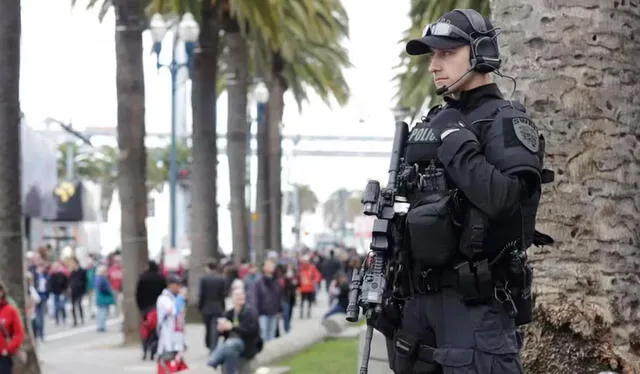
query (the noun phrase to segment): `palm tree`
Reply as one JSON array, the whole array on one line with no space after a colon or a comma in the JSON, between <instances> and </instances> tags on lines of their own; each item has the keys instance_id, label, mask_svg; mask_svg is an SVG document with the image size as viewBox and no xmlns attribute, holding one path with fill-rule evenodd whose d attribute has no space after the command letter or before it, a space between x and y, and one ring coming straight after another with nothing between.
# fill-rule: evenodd
<instances>
[{"instance_id":1,"label":"palm tree","mask_svg":"<svg viewBox=\"0 0 640 374\"><path fill-rule=\"evenodd\" d=\"M301 185L297 184L293 186L294 190L286 193L285 200L287 202L285 211L286 215L296 215L296 203L295 199L297 198L298 209L300 214L309 213L315 213L319 201L314 191L307 185ZM297 197L295 196L297 191Z\"/></svg>"},{"instance_id":2,"label":"palm tree","mask_svg":"<svg viewBox=\"0 0 640 374\"><path fill-rule=\"evenodd\" d=\"M227 134L227 151L229 168L230 198L230 204L233 252L238 259L248 258L249 253L248 228L248 219L245 196L247 144L248 131L247 108L247 99L249 79L249 49L247 40L241 32L237 19L227 13L225 17L224 32L224 41L228 49L227 54L228 64L227 79L228 107Z\"/></svg>"},{"instance_id":3,"label":"palm tree","mask_svg":"<svg viewBox=\"0 0 640 374\"><path fill-rule=\"evenodd\" d=\"M0 236L0 247L2 251L0 258L0 273L8 288L8 292L16 301L23 317L25 313L25 265L23 261L23 250L21 222L21 182L20 137L21 115L19 97L21 20L20 1L12 0L1 0L0 5L0 44L7 48L6 52L0 54L0 84L0 130L3 134L0 138L0 210L2 214L0 221L0 230L5 234ZM26 350L28 359L26 365L15 369L22 373L33 374L40 374L40 368L35 350L29 333L22 348Z\"/></svg>"},{"instance_id":4,"label":"palm tree","mask_svg":"<svg viewBox=\"0 0 640 374\"><path fill-rule=\"evenodd\" d=\"M118 122L117 127L119 154L118 186L121 208L121 242L124 259L125 272L128 276L124 280L124 327L125 341L134 342L139 340L138 330L139 314L134 300L137 277L148 259L146 219L147 210L146 167L147 160L144 141L145 125L144 79L142 57L142 36L144 21L144 4L142 0L114 0L116 20L116 32L115 36L117 69L116 73L118 108Z\"/></svg>"},{"instance_id":5,"label":"palm tree","mask_svg":"<svg viewBox=\"0 0 640 374\"><path fill-rule=\"evenodd\" d=\"M193 202L191 206L192 222L191 229L192 263L201 264L205 263L208 257L218 258L220 254L218 250L218 224L217 183L217 134L216 109L218 93L218 62L220 43L219 3L213 4L209 1L200 1L200 11L194 9L195 13L199 15L200 25L199 43L194 55L192 78L192 101L193 135L191 186ZM194 306L197 297L196 290L203 268L190 268L190 288Z\"/></svg>"},{"instance_id":6,"label":"palm tree","mask_svg":"<svg viewBox=\"0 0 640 374\"><path fill-rule=\"evenodd\" d=\"M556 249L530 249L529 253L534 269L534 290L536 297L535 322L528 327L525 355L527 372L596 372L610 369L623 373L640 373L640 333L638 281L639 227L638 191L640 162L638 142L638 99L640 92L640 49L635 48L640 27L638 8L628 2L616 2L611 6L584 6L571 13L551 3L541 2L536 7L514 0L490 1L494 24L503 28L500 42L505 61L503 73L517 77L518 86L515 98L526 104L528 111L547 140L546 159L556 172L556 181L551 187L543 187L543 202L539 211L541 229L556 238ZM611 29L611 21L619 26Z\"/></svg>"},{"instance_id":7,"label":"palm tree","mask_svg":"<svg viewBox=\"0 0 640 374\"><path fill-rule=\"evenodd\" d=\"M345 10L340 1L334 0L320 2L309 0L293 4L287 1L282 7L274 9L283 21L278 29L278 36L270 41L258 34L254 35L254 40L258 45L258 59L272 68L266 71L268 77L269 97L267 116L268 142L265 162L259 162L259 167L267 164L268 172L259 174L268 180L257 182L268 184L269 215L260 215L259 219L268 220L270 248L281 252L282 214L281 169L281 125L284 106L284 93L290 88L299 106L308 99L307 91L310 87L329 105L332 98L340 105L346 104L349 96L349 89L342 71L351 66L346 49L341 43L348 35L348 18ZM262 137L257 142L265 141Z\"/></svg>"},{"instance_id":8,"label":"palm tree","mask_svg":"<svg viewBox=\"0 0 640 374\"><path fill-rule=\"evenodd\" d=\"M325 223L328 227L345 232L347 223L353 222L355 217L362 214L362 205L360 201L362 195L362 191L349 191L345 189L340 189L333 192L327 200L323 204L323 215Z\"/></svg>"},{"instance_id":9,"label":"palm tree","mask_svg":"<svg viewBox=\"0 0 640 374\"><path fill-rule=\"evenodd\" d=\"M284 2L258 2L250 0L238 1L227 0L222 3L222 22L226 52L226 71L228 100L227 146L230 180L230 206L231 214L233 249L237 261L249 257L248 226L248 213L245 196L247 149L250 123L247 118L247 97L249 85L250 67L250 54L248 33L259 34L270 43L277 44L277 31L283 23L277 17L279 8L283 6Z\"/></svg>"},{"instance_id":10,"label":"palm tree","mask_svg":"<svg viewBox=\"0 0 640 374\"><path fill-rule=\"evenodd\" d=\"M435 87L433 82L424 80L431 75L428 70L429 56L408 56L403 50L400 54L400 61L396 67L402 70L393 78L397 85L396 99L398 107L407 107L414 113L418 112L426 98L430 98L430 105L435 105L440 99L435 93ZM411 0L411 6L409 14L410 20L410 26L404 33L401 43L405 45L409 40L420 36L425 26L434 21L447 12L457 8L470 8L478 11L485 15L489 15L489 0Z\"/></svg>"}]
</instances>

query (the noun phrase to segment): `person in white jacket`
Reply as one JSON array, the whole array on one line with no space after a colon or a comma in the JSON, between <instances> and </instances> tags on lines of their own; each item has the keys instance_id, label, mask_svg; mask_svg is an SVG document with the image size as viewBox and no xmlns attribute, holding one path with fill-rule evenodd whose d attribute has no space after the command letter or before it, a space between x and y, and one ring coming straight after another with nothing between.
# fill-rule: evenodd
<instances>
[{"instance_id":1,"label":"person in white jacket","mask_svg":"<svg viewBox=\"0 0 640 374\"><path fill-rule=\"evenodd\" d=\"M170 275L167 280L167 287L158 298L156 303L158 319L158 337L159 337L157 354L159 359L173 359L176 355L180 355L186 350L185 329L185 310L178 302L178 297L181 287L181 280L179 276L175 275Z\"/></svg>"}]
</instances>

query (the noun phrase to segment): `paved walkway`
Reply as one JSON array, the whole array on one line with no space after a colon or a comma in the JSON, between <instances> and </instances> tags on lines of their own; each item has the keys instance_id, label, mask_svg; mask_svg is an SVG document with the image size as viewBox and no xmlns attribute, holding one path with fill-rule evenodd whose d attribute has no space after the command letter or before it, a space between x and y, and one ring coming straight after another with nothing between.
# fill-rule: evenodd
<instances>
[{"instance_id":1,"label":"paved walkway","mask_svg":"<svg viewBox=\"0 0 640 374\"><path fill-rule=\"evenodd\" d=\"M45 326L44 330L45 336L45 342L49 341L53 341L65 338L71 335L74 335L80 332L89 332L95 330L96 322L95 318L91 316L89 308L89 299L85 298L83 303L85 315L85 324L74 327L73 324L73 320L71 310L71 306L69 302L66 303L65 307L67 314L66 323L61 323L57 326L54 319L48 312L45 316ZM115 318L113 308L108 319L114 323L119 319Z\"/></svg>"},{"instance_id":2,"label":"paved walkway","mask_svg":"<svg viewBox=\"0 0 640 374\"><path fill-rule=\"evenodd\" d=\"M39 349L40 358L43 362L43 374L69 374L74 373L107 374L155 373L155 363L141 360L141 350L140 346L121 347L122 336L119 332L119 323L112 322L113 326L105 333L89 332L81 332L59 340L41 343ZM189 346L186 355L190 370L183 373L196 374L212 374L216 372L212 369L206 366L207 350L203 345L204 329L203 324L189 324L187 328L187 339ZM313 308L311 319L299 319L299 307L294 308L291 334L299 334L312 327L319 325L323 314L328 310L327 292L321 291L316 304Z\"/></svg>"}]
</instances>

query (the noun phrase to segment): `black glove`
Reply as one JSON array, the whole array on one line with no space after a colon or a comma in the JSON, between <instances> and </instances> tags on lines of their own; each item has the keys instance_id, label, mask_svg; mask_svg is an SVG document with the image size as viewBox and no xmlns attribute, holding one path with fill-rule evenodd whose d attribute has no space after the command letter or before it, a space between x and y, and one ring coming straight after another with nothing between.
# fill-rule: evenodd
<instances>
[{"instance_id":1,"label":"black glove","mask_svg":"<svg viewBox=\"0 0 640 374\"><path fill-rule=\"evenodd\" d=\"M465 119L462 113L458 109L452 108L446 108L437 113L434 118L430 120L430 124L432 129L434 133L438 138L442 140L442 134L447 130L461 130L466 129Z\"/></svg>"}]
</instances>

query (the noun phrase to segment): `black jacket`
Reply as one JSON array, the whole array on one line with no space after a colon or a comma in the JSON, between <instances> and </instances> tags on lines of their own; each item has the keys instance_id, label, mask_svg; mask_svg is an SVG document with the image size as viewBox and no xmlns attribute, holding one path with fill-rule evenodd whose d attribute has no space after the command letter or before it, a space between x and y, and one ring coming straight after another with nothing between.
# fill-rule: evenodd
<instances>
[{"instance_id":1,"label":"black jacket","mask_svg":"<svg viewBox=\"0 0 640 374\"><path fill-rule=\"evenodd\" d=\"M258 316L256 312L249 306L245 305L244 309L238 314L238 324L229 331L222 334L225 338L238 337L245 343L245 348L241 355L242 358L251 359L262 350L263 342L260 336L260 330ZM233 322L234 322L235 312L234 308L224 312L224 317Z\"/></svg>"},{"instance_id":2,"label":"black jacket","mask_svg":"<svg viewBox=\"0 0 640 374\"><path fill-rule=\"evenodd\" d=\"M220 316L224 313L225 307L225 300L227 292L227 287L225 279L221 275L215 274L206 274L200 281L198 307L202 315L213 316Z\"/></svg>"},{"instance_id":3,"label":"black jacket","mask_svg":"<svg viewBox=\"0 0 640 374\"><path fill-rule=\"evenodd\" d=\"M165 277L158 271L148 270L140 275L137 285L136 292L136 302L139 310L143 313L155 307L157 299L167 285Z\"/></svg>"}]
</instances>

